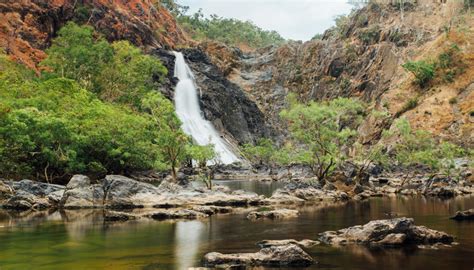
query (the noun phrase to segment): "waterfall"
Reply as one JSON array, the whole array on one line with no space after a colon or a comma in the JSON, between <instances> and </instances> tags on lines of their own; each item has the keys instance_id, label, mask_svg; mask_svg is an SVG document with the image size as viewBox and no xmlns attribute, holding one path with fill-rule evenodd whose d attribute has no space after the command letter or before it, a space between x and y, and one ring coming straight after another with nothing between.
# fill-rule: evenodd
<instances>
[{"instance_id":1,"label":"waterfall","mask_svg":"<svg viewBox=\"0 0 474 270\"><path fill-rule=\"evenodd\" d=\"M177 115L182 122L182 128L185 133L191 136L196 144L203 145L213 144L219 162L225 164L230 164L239 160L235 154L230 150L228 145L215 129L209 121L205 120L201 113L196 86L193 73L185 61L183 54L179 52L173 52L176 58L175 63L174 76L179 79L178 83L175 90L175 106Z\"/></svg>"}]
</instances>

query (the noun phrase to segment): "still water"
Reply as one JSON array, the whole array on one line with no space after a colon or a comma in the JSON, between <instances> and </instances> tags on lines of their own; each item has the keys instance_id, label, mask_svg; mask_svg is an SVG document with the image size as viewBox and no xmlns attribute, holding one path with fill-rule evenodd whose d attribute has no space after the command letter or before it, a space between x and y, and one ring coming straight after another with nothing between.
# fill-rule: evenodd
<instances>
[{"instance_id":1,"label":"still water","mask_svg":"<svg viewBox=\"0 0 474 270\"><path fill-rule=\"evenodd\" d=\"M328 230L334 230L358 224L363 224L371 220L387 218L386 213L394 212L401 216L414 217L417 225L425 225L431 228L445 231L456 236L460 245L440 250L424 250L402 249L369 250L362 247L341 249L323 246L317 246L307 250L319 263L306 269L474 269L474 222L454 222L447 218L457 210L474 208L474 197L469 197L446 200L418 197L394 197L392 198L376 198L363 202L354 202L330 207L316 206L303 208L298 218L275 221L269 220L249 221L245 219L245 213L216 216L200 221L162 222L151 221L120 223L103 223L101 211L79 211L28 213L14 214L0 211L0 269L187 269L194 266L200 266L200 260L205 253L215 251L226 253L237 252L254 252L258 250L255 242L266 239L316 239L318 233ZM248 190L256 189L263 194L267 192L266 186L259 186L258 181L251 184L227 182L229 186L237 185Z\"/></svg>"}]
</instances>

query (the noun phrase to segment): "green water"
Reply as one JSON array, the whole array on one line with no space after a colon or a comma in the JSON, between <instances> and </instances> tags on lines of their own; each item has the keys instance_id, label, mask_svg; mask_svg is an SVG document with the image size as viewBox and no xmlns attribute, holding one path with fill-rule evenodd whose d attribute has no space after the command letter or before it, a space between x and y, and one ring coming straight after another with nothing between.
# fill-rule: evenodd
<instances>
[{"instance_id":1,"label":"green water","mask_svg":"<svg viewBox=\"0 0 474 270\"><path fill-rule=\"evenodd\" d=\"M205 252L216 251L225 253L236 252L253 252L258 250L254 242L266 239L316 239L318 233L328 230L334 230L358 224L362 224L374 219L388 218L385 213L395 212L402 216L413 217L418 225L425 225L431 228L445 231L456 236L460 245L440 250L423 250L403 249L369 250L362 247L340 249L323 246L317 246L307 251L320 263L307 269L474 269L474 222L455 222L447 218L457 210L474 208L474 196L449 200L395 197L393 198L376 198L363 202L352 202L344 205L328 207L316 206L302 208L302 213L298 218L276 221L267 220L251 221L245 219L245 213L215 216L199 221L161 222L149 221L106 224L102 219L103 211L69 211L65 212L11 213L0 211L0 269L187 269L194 266L201 266L200 261Z\"/></svg>"}]
</instances>

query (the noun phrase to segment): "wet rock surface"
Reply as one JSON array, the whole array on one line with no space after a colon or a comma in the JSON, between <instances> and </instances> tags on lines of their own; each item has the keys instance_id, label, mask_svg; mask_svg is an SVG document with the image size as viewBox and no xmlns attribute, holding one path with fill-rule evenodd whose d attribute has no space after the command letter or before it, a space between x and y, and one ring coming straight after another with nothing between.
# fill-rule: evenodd
<instances>
[{"instance_id":1,"label":"wet rock surface","mask_svg":"<svg viewBox=\"0 0 474 270\"><path fill-rule=\"evenodd\" d=\"M375 220L363 225L359 225L336 231L328 231L320 234L319 240L326 244L338 246L354 244L373 246L389 246L396 247L406 245L433 244L438 243L449 244L453 242L453 237L445 233L427 228L423 226L414 226L414 219L406 218L394 218L396 219L379 220Z\"/></svg>"},{"instance_id":2,"label":"wet rock surface","mask_svg":"<svg viewBox=\"0 0 474 270\"><path fill-rule=\"evenodd\" d=\"M204 265L208 267L227 267L226 269L239 267L254 266L308 266L316 262L299 246L292 244L282 246L273 246L261 249L259 252L253 253L224 254L216 252L212 252L205 255L203 261Z\"/></svg>"},{"instance_id":3,"label":"wet rock surface","mask_svg":"<svg viewBox=\"0 0 474 270\"><path fill-rule=\"evenodd\" d=\"M266 248L274 246L285 246L291 244L296 245L302 248L308 248L317 245L321 244L319 243L321 242L317 241L306 239L299 241L292 239L288 239L284 240L264 240L257 243L258 246L262 248Z\"/></svg>"},{"instance_id":4,"label":"wet rock surface","mask_svg":"<svg viewBox=\"0 0 474 270\"><path fill-rule=\"evenodd\" d=\"M297 210L285 209L275 209L277 210L273 210L253 211L251 212L247 215L247 219L253 220L263 218L276 219L280 219L297 217L299 213Z\"/></svg>"},{"instance_id":5,"label":"wet rock surface","mask_svg":"<svg viewBox=\"0 0 474 270\"><path fill-rule=\"evenodd\" d=\"M456 212L456 213L451 219L459 221L466 220L474 221L474 209L468 209L470 210L460 211Z\"/></svg>"}]
</instances>

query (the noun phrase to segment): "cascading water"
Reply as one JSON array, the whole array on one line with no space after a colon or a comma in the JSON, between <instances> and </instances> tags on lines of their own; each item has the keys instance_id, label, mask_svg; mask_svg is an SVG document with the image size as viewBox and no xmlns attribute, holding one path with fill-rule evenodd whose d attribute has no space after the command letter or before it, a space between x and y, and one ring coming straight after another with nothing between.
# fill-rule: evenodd
<instances>
[{"instance_id":1,"label":"cascading water","mask_svg":"<svg viewBox=\"0 0 474 270\"><path fill-rule=\"evenodd\" d=\"M175 63L174 76L179 79L178 83L175 90L175 102L176 112L179 118L182 122L182 128L186 134L190 135L198 145L204 145L213 144L218 157L217 158L220 163L229 164L239 161L236 155L231 151L226 143L210 122L204 119L201 112L198 100L198 95L194 79L194 75L185 61L183 54L179 52L173 52L176 58Z\"/></svg>"}]
</instances>

